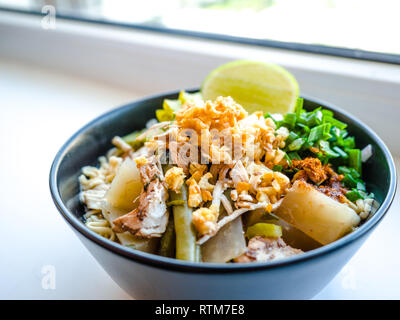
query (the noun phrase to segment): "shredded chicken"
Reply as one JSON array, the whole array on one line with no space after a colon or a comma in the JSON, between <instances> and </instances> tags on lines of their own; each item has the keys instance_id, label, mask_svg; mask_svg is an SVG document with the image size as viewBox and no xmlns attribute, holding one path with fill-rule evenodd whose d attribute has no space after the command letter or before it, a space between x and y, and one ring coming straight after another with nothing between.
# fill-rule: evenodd
<instances>
[{"instance_id":1,"label":"shredded chicken","mask_svg":"<svg viewBox=\"0 0 400 320\"><path fill-rule=\"evenodd\" d=\"M155 155L150 155L152 150L148 149L148 153L134 159L137 165L144 188L139 198L139 207L113 221L114 226L113 230L118 233L128 231L134 235L148 238L153 237L160 237L165 231L168 220L168 212L166 204L168 197L167 191L163 183L164 177L159 158Z\"/></svg>"},{"instance_id":2,"label":"shredded chicken","mask_svg":"<svg viewBox=\"0 0 400 320\"><path fill-rule=\"evenodd\" d=\"M113 230L118 233L128 231L136 236L147 237L160 237L165 232L168 221L168 210L165 202L167 199L167 193L165 187L161 184L159 180L153 180L149 185L146 192L142 193L139 200L139 207L128 213L118 218L113 221L114 225Z\"/></svg>"},{"instance_id":3,"label":"shredded chicken","mask_svg":"<svg viewBox=\"0 0 400 320\"><path fill-rule=\"evenodd\" d=\"M154 154L153 156L147 157L143 156L134 159L138 167L142 182L144 186L146 186L152 181L155 179L163 180L164 178L161 167L157 158Z\"/></svg>"},{"instance_id":4,"label":"shredded chicken","mask_svg":"<svg viewBox=\"0 0 400 320\"><path fill-rule=\"evenodd\" d=\"M270 261L277 260L291 256L303 253L302 250L293 248L285 243L281 238L264 238L260 236L257 236L250 239L246 252L242 255L234 259L235 262L242 263L252 262L256 261L260 262L265 261Z\"/></svg>"},{"instance_id":5,"label":"shredded chicken","mask_svg":"<svg viewBox=\"0 0 400 320\"><path fill-rule=\"evenodd\" d=\"M82 201L84 201L88 209L90 209L101 210L102 206L102 201L108 189L109 188L105 185L98 185L100 186L93 188L95 189L91 189L84 191L82 191L80 195Z\"/></svg>"},{"instance_id":6,"label":"shredded chicken","mask_svg":"<svg viewBox=\"0 0 400 320\"><path fill-rule=\"evenodd\" d=\"M221 202L224 208L228 215L232 214L233 210L232 206L230 202L227 197L223 194L221 196Z\"/></svg>"},{"instance_id":7,"label":"shredded chicken","mask_svg":"<svg viewBox=\"0 0 400 320\"><path fill-rule=\"evenodd\" d=\"M230 173L233 183L235 187L237 186L239 182L247 182L249 181L249 177L245 167L243 165L242 161L239 160L232 169Z\"/></svg>"},{"instance_id":8,"label":"shredded chicken","mask_svg":"<svg viewBox=\"0 0 400 320\"><path fill-rule=\"evenodd\" d=\"M212 205L213 205L218 209L218 213L219 211L221 200L223 193L225 190L225 188L222 182L218 180L213 190L213 196Z\"/></svg>"}]
</instances>

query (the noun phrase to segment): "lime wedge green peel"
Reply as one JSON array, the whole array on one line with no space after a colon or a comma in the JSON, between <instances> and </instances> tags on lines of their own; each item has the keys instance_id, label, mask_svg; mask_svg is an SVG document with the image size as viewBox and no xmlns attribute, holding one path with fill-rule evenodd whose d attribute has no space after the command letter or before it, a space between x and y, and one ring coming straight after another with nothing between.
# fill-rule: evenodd
<instances>
[{"instance_id":1,"label":"lime wedge green peel","mask_svg":"<svg viewBox=\"0 0 400 320\"><path fill-rule=\"evenodd\" d=\"M295 110L297 98L299 97L299 86L294 76L284 68L277 65L263 62L243 60L239 60L225 64L212 71L203 82L201 90L204 100L213 100L219 96L230 96L250 113L257 111L286 114Z\"/></svg>"}]
</instances>

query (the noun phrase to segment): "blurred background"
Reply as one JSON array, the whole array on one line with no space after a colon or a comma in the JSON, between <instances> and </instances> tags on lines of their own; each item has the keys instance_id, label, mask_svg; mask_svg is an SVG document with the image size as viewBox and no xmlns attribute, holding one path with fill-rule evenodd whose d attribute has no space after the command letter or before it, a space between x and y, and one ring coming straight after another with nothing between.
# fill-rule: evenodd
<instances>
[{"instance_id":1,"label":"blurred background","mask_svg":"<svg viewBox=\"0 0 400 320\"><path fill-rule=\"evenodd\" d=\"M2 237L6 245L0 247L0 299L129 299L89 254L63 220L52 203L48 186L48 175L53 158L60 147L73 133L92 119L113 108L144 96L165 91L199 86L210 71L221 64L236 59L252 59L277 63L289 69L298 80L302 93L328 101L352 113L373 128L388 145L398 165L400 157L399 129L400 107L400 43L398 35L400 28L400 2L395 0L248 0L130 0L0 0L0 147L3 151L0 164L3 169L0 174L0 209L3 227ZM344 269L315 299L400 299L400 259L397 255L400 202L398 196L386 218Z\"/></svg>"},{"instance_id":2,"label":"blurred background","mask_svg":"<svg viewBox=\"0 0 400 320\"><path fill-rule=\"evenodd\" d=\"M222 36L244 40L255 43L263 43L263 40L295 43L327 46L392 54L400 54L400 42L390 36L391 32L399 27L397 16L400 9L400 3L396 0L305 0L301 1L289 0L161 0L133 0L129 1L123 0L0 0L0 6L32 12L40 12L45 5L51 5L57 10L57 14L64 17L109 23L140 26L144 28L174 31L178 33L189 32L208 36L214 38Z\"/></svg>"}]
</instances>

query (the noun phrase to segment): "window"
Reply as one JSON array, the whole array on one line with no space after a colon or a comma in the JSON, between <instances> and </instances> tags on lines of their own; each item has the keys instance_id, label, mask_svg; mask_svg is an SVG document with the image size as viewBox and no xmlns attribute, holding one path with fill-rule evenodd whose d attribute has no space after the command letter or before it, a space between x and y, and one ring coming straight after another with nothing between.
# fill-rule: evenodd
<instances>
[{"instance_id":1,"label":"window","mask_svg":"<svg viewBox=\"0 0 400 320\"><path fill-rule=\"evenodd\" d=\"M394 0L271 0L136 0L125 1L111 0L0 0L0 8L11 10L20 10L39 13L44 5L53 5L60 17L123 25L140 28L239 42L338 55L396 63L400 63L400 41L396 40L400 29L400 20L398 16L400 9L400 1Z\"/></svg>"}]
</instances>

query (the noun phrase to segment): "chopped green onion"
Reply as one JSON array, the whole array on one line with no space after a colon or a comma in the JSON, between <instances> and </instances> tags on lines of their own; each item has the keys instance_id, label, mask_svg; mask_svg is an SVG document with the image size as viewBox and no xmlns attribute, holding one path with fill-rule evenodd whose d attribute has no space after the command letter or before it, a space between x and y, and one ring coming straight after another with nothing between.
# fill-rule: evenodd
<instances>
[{"instance_id":1,"label":"chopped green onion","mask_svg":"<svg viewBox=\"0 0 400 320\"><path fill-rule=\"evenodd\" d=\"M307 150L311 148L313 145L314 144L312 144L307 141L303 144L302 148L303 150Z\"/></svg>"},{"instance_id":2,"label":"chopped green onion","mask_svg":"<svg viewBox=\"0 0 400 320\"><path fill-rule=\"evenodd\" d=\"M280 114L272 114L268 112L264 115L264 118L270 118L276 123L280 122L281 120L282 122L282 118Z\"/></svg>"},{"instance_id":3,"label":"chopped green onion","mask_svg":"<svg viewBox=\"0 0 400 320\"><path fill-rule=\"evenodd\" d=\"M355 138L353 137L348 137L344 139L343 142L342 146L346 148L352 149L355 148ZM346 133L347 135L347 132Z\"/></svg>"},{"instance_id":4,"label":"chopped green onion","mask_svg":"<svg viewBox=\"0 0 400 320\"><path fill-rule=\"evenodd\" d=\"M323 114L320 107L311 112L304 114L306 115L302 114L302 115L305 122L308 126L315 126L321 124L323 119Z\"/></svg>"},{"instance_id":5,"label":"chopped green onion","mask_svg":"<svg viewBox=\"0 0 400 320\"><path fill-rule=\"evenodd\" d=\"M340 129L341 130L345 129L347 126L348 125L338 120L331 116L324 116L324 122L328 122L332 124L331 125Z\"/></svg>"},{"instance_id":6,"label":"chopped green onion","mask_svg":"<svg viewBox=\"0 0 400 320\"><path fill-rule=\"evenodd\" d=\"M286 143L290 143L289 144L298 138L300 137L293 131L290 131L288 138L286 139Z\"/></svg>"},{"instance_id":7,"label":"chopped green onion","mask_svg":"<svg viewBox=\"0 0 400 320\"><path fill-rule=\"evenodd\" d=\"M296 159L301 160L301 158L297 152L290 152L287 154L290 160Z\"/></svg>"},{"instance_id":8,"label":"chopped green onion","mask_svg":"<svg viewBox=\"0 0 400 320\"><path fill-rule=\"evenodd\" d=\"M346 198L350 200L352 202L354 202L358 200L359 199L363 199L362 195L360 193L357 189L354 189L346 193Z\"/></svg>"},{"instance_id":9,"label":"chopped green onion","mask_svg":"<svg viewBox=\"0 0 400 320\"><path fill-rule=\"evenodd\" d=\"M320 149L324 154L325 155L331 157L339 157L339 154L335 152L331 149L328 141L320 140L319 140L318 144Z\"/></svg>"},{"instance_id":10,"label":"chopped green onion","mask_svg":"<svg viewBox=\"0 0 400 320\"><path fill-rule=\"evenodd\" d=\"M366 191L366 187L364 182L361 180L357 180L357 184L356 187L357 189L365 192Z\"/></svg>"},{"instance_id":11,"label":"chopped green onion","mask_svg":"<svg viewBox=\"0 0 400 320\"><path fill-rule=\"evenodd\" d=\"M336 146L331 149L336 152L338 155L339 153L339 156L345 159L349 158L348 157L347 153L340 148L341 147Z\"/></svg>"},{"instance_id":12,"label":"chopped green onion","mask_svg":"<svg viewBox=\"0 0 400 320\"><path fill-rule=\"evenodd\" d=\"M296 121L297 117L295 113L288 113L284 116L283 123L288 125L292 128L294 128Z\"/></svg>"},{"instance_id":13,"label":"chopped green onion","mask_svg":"<svg viewBox=\"0 0 400 320\"><path fill-rule=\"evenodd\" d=\"M299 117L297 119L297 123L301 123L307 125L307 122L309 113L308 112L305 112L301 113Z\"/></svg>"},{"instance_id":14,"label":"chopped green onion","mask_svg":"<svg viewBox=\"0 0 400 320\"><path fill-rule=\"evenodd\" d=\"M336 138L337 141L340 137L341 139L341 130L338 128L334 126L332 127L330 132L331 132L334 138Z\"/></svg>"},{"instance_id":15,"label":"chopped green onion","mask_svg":"<svg viewBox=\"0 0 400 320\"><path fill-rule=\"evenodd\" d=\"M342 174L349 174L351 175L356 179L360 177L360 175L355 169L344 166L339 166L338 168L338 172Z\"/></svg>"},{"instance_id":16,"label":"chopped green onion","mask_svg":"<svg viewBox=\"0 0 400 320\"><path fill-rule=\"evenodd\" d=\"M342 174L351 174L350 169L352 169L345 166L339 166L338 168L338 172Z\"/></svg>"},{"instance_id":17,"label":"chopped green onion","mask_svg":"<svg viewBox=\"0 0 400 320\"><path fill-rule=\"evenodd\" d=\"M300 150L300 149L305 142L306 141L302 138L299 138L295 140L290 144L289 143L288 149L291 151L295 151Z\"/></svg>"},{"instance_id":18,"label":"chopped green onion","mask_svg":"<svg viewBox=\"0 0 400 320\"><path fill-rule=\"evenodd\" d=\"M319 107L310 112L303 109L304 102L301 98L297 100L295 111L287 114L282 118L276 121L277 127L284 126L289 130L289 135L286 140L285 157L289 164L289 169L286 169L281 166L274 166L272 170L279 171L283 170L287 173L292 173L295 169L291 168L293 159L302 159L310 156L317 157L324 165L331 163L344 177L342 183L349 189L348 198L355 202L358 199L367 197L365 184L361 177L361 165L362 152L358 149L356 149L355 138L348 133L347 129L347 124L335 118L334 112ZM273 117L267 113L266 117Z\"/></svg>"},{"instance_id":19,"label":"chopped green onion","mask_svg":"<svg viewBox=\"0 0 400 320\"><path fill-rule=\"evenodd\" d=\"M292 163L291 159L287 153L286 152L284 157L288 162L289 167L293 166L292 165Z\"/></svg>"},{"instance_id":20,"label":"chopped green onion","mask_svg":"<svg viewBox=\"0 0 400 320\"><path fill-rule=\"evenodd\" d=\"M303 98L298 98L296 102L296 105L295 110L297 118L300 118L300 114L302 113L303 109L303 105L304 101Z\"/></svg>"},{"instance_id":21,"label":"chopped green onion","mask_svg":"<svg viewBox=\"0 0 400 320\"><path fill-rule=\"evenodd\" d=\"M325 140L329 134L330 129L332 124L326 123L317 126L311 129L310 133L308 137L308 142L312 143L318 140Z\"/></svg>"},{"instance_id":22,"label":"chopped green onion","mask_svg":"<svg viewBox=\"0 0 400 320\"><path fill-rule=\"evenodd\" d=\"M304 133L308 135L311 129L306 125L298 122L297 121L296 126L297 126L301 128L304 132Z\"/></svg>"},{"instance_id":23,"label":"chopped green onion","mask_svg":"<svg viewBox=\"0 0 400 320\"><path fill-rule=\"evenodd\" d=\"M321 110L321 111L324 116L328 116L333 117L334 115L335 114L331 111L326 109L325 109Z\"/></svg>"},{"instance_id":24,"label":"chopped green onion","mask_svg":"<svg viewBox=\"0 0 400 320\"><path fill-rule=\"evenodd\" d=\"M351 201L354 202L359 199L365 199L364 193L363 192L358 190L354 188L350 191L346 193L346 197Z\"/></svg>"},{"instance_id":25,"label":"chopped green onion","mask_svg":"<svg viewBox=\"0 0 400 320\"><path fill-rule=\"evenodd\" d=\"M343 180L342 180L345 186L349 188L355 188L357 185L357 180L350 174L345 174Z\"/></svg>"},{"instance_id":26,"label":"chopped green onion","mask_svg":"<svg viewBox=\"0 0 400 320\"><path fill-rule=\"evenodd\" d=\"M361 175L362 170L361 151L360 149L348 149L347 152L349 157L348 160L349 167L353 168Z\"/></svg>"},{"instance_id":27,"label":"chopped green onion","mask_svg":"<svg viewBox=\"0 0 400 320\"><path fill-rule=\"evenodd\" d=\"M273 170L273 171L277 171L281 172L283 169L282 165L274 165Z\"/></svg>"}]
</instances>

